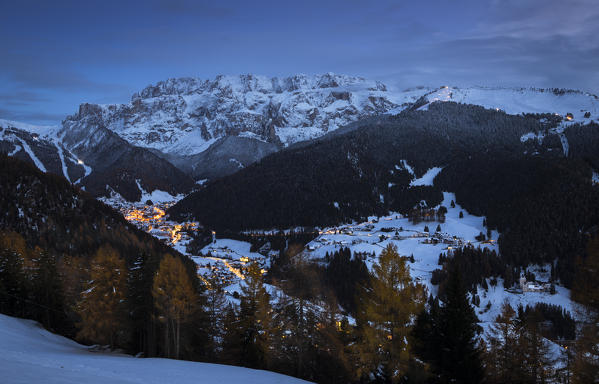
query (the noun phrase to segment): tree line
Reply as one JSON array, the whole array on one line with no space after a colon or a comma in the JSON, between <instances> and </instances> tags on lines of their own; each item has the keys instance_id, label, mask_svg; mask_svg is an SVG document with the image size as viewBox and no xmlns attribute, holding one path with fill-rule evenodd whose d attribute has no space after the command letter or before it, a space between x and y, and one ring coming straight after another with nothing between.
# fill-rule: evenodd
<instances>
[{"instance_id":1,"label":"tree line","mask_svg":"<svg viewBox=\"0 0 599 384\"><path fill-rule=\"evenodd\" d=\"M227 293L219 280L208 278L204 283L182 258L165 254L157 258L140 255L128 264L119 251L107 245L99 248L90 260L68 257L56 259L46 257L42 249L28 247L23 238L14 232L3 232L0 238L0 308L4 313L36 319L51 329L58 330L62 324L72 321L77 341L105 345L136 354L231 364L275 371L322 383L372 382L449 383L513 382L542 383L566 377L580 383L597 374L593 343L597 336L595 323L586 323L578 340L572 341L567 363L558 371L544 335L542 314L553 312L550 308L518 308L517 312L506 303L493 325L487 331L480 328L462 272L458 268L448 271L442 300L428 295L424 287L410 278L409 258L400 256L392 244L384 250L369 272L351 288L341 288L339 292L354 291L356 296L353 317L340 305L332 285L323 280L321 267L307 260L299 248L288 249L287 262L277 278L266 276L257 264L249 264L237 299ZM336 276L341 269L360 271L360 254L350 259L345 249L329 258ZM587 260L580 273L591 273L599 255L596 241L590 244L594 257ZM595 311L599 289L592 287L581 300ZM334 266L348 260L350 267Z\"/></svg>"},{"instance_id":2,"label":"tree line","mask_svg":"<svg viewBox=\"0 0 599 384\"><path fill-rule=\"evenodd\" d=\"M595 123L567 128L565 134L570 146L568 157L564 157L560 138L548 130L558 125L562 118L550 114L515 116L474 106L451 103L433 103L427 111L406 111L400 115L370 118L355 123L344 133L322 138L310 144L297 145L267 157L235 174L212 182L171 208L169 213L178 216L192 215L205 225L219 232L257 229L325 226L354 221L364 221L369 215L382 215L393 211L412 216L424 201L429 208L442 203L442 190L455 192L457 202L472 214L487 217L487 228L500 231L499 246L503 264L522 267L532 263L555 263L555 278L568 288L573 284L576 257L584 257L588 231L599 222L599 187L591 183L592 170L597 169L599 162L599 126ZM410 186L413 175L402 165L405 159L418 176L433 166L445 166L432 186ZM543 140L521 140L522 135L530 133L545 135Z\"/></svg>"}]
</instances>

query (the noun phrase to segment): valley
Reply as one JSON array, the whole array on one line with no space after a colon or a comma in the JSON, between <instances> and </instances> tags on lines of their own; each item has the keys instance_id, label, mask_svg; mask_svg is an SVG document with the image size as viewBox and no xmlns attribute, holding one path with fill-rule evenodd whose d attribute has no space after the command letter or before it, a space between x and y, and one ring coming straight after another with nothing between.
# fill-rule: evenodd
<instances>
[{"instance_id":1,"label":"valley","mask_svg":"<svg viewBox=\"0 0 599 384\"><path fill-rule=\"evenodd\" d=\"M165 192L156 191L152 194L145 194L141 202L129 202L116 194L109 198L103 198L102 201L121 213L128 222L176 250L189 257L198 265L198 277L210 288L210 280L231 288L226 291L231 294L239 289L239 282L244 279L244 268L251 262L257 262L262 268L263 273L266 273L270 261L268 257L255 252L250 252L250 244L244 242L225 239L215 239L217 234L213 233L213 241L202 250L200 255L189 254L187 247L195 234L202 229L198 222L180 222L169 220L165 211L182 197L172 196Z\"/></svg>"},{"instance_id":2,"label":"valley","mask_svg":"<svg viewBox=\"0 0 599 384\"><path fill-rule=\"evenodd\" d=\"M340 1L261 2L204 0L60 1L4 1L0 7L0 310L0 384L155 384L258 384L599 384L599 22L598 1L488 0L458 4L446 1Z\"/></svg>"},{"instance_id":3,"label":"valley","mask_svg":"<svg viewBox=\"0 0 599 384\"><path fill-rule=\"evenodd\" d=\"M213 82L169 80L134 95L131 105L83 105L59 127L38 127L0 120L2 164L8 177L2 180L4 212L0 238L8 278L7 313L36 319L45 325L62 324L59 332L82 342L118 346L132 354L235 364L270 369L321 382L355 382L363 364L376 364L371 342L390 350L415 345L409 369L421 370L428 353L436 353L436 342L425 348L427 320L446 326L437 316L458 307L460 319L451 329L470 323L471 341L490 346L475 352L488 359L504 341L497 333L504 317L514 324L530 323L532 328L518 327L514 343L525 349L529 337L537 337L547 375L557 379L569 370L569 350L577 341L577 329L587 327L588 313L584 273L590 273L599 209L597 186L599 134L597 96L568 90L469 88L420 88L398 92L376 82L330 74L287 78L280 89L276 78L220 77ZM51 316L33 306L25 312L21 296L47 302L34 282L46 267L56 281L43 280L59 300L43 306L59 308ZM110 322L100 323L101 302L114 295ZM409 314L393 328L386 328L393 313ZM219 126L217 111L232 125ZM250 114L233 102L242 98ZM255 348L255 356L242 348ZM393 334L400 328L403 340Z\"/></svg>"},{"instance_id":4,"label":"valley","mask_svg":"<svg viewBox=\"0 0 599 384\"><path fill-rule=\"evenodd\" d=\"M383 216L371 216L364 222L346 224L318 229L319 235L304 246L305 257L312 262L326 266L331 255L345 248L362 258L370 271L381 253L390 243L396 246L400 256L409 260L410 276L417 282L425 286L428 293L437 296L438 285L432 282L433 271L440 268L439 256L463 247L486 248L495 252L499 251L497 241L500 234L495 230L488 231L484 224L486 218L473 215L457 204L455 194L444 192L442 202L434 208L430 218L416 221L399 213L393 213ZM268 246L261 250L252 251L252 243L224 238L213 233L212 241L196 254L188 252L187 246L201 227L198 222L179 222L170 220L165 211L180 199L164 193L156 193L165 200L148 206L144 203L131 203L121 198L102 199L119 210L126 220L192 259L198 266L198 276L209 288L211 281L220 283L231 299L240 295L240 284L245 278L250 263L258 263L263 274L268 272L271 263L278 253L270 251ZM501 277L493 284L489 283L492 278L487 278L489 288L485 289L479 286L475 293L481 300L474 304L481 325L487 327L499 315L503 304L507 301L513 308L541 303L560 306L573 316L580 317L584 310L570 299L570 290L556 283L554 294L541 286L550 284L549 265L539 265L532 264L524 268L539 278L526 284L536 288L526 289L522 286L506 287ZM277 231L252 230L247 235L258 237L268 234L274 235ZM440 219L433 213L441 207L447 209Z\"/></svg>"}]
</instances>

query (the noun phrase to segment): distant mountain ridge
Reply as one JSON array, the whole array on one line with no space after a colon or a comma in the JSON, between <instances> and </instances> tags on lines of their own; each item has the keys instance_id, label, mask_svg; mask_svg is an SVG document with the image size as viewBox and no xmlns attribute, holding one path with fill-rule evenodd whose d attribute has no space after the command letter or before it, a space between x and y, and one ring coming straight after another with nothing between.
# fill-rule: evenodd
<instances>
[{"instance_id":1,"label":"distant mountain ridge","mask_svg":"<svg viewBox=\"0 0 599 384\"><path fill-rule=\"evenodd\" d=\"M250 75L230 76L218 76L213 80L204 80L193 78L171 79L147 87L133 96L130 104L104 106L107 126L131 142L141 146L156 148L166 153L177 152L190 155L202 152L205 144L224 136L245 134L260 140L286 145L298 141L313 138L364 116L385 112L397 106L399 102L383 83L356 77L329 73L315 76L299 75L283 78ZM170 114L166 119L170 125L166 128L160 115L166 109Z\"/></svg>"},{"instance_id":2,"label":"distant mountain ridge","mask_svg":"<svg viewBox=\"0 0 599 384\"><path fill-rule=\"evenodd\" d=\"M594 95L577 91L557 89L500 88L476 87L464 88L448 87L432 88L420 87L401 91L389 88L383 83L359 77L329 73L320 75L296 75L282 78L251 75L219 76L211 80L192 78L169 79L147 87L133 95L129 104L81 104L78 112L65 118L61 126L50 129L0 122L0 126L20 129L20 135L35 144L31 151L47 169L87 188L95 195L106 195L114 191L130 200L140 198L143 189L149 192L159 189L175 194L188 192L195 181L218 178L235 172L285 147L325 136L342 127L349 127L362 120L386 114L395 115L406 109L426 110L432 101L452 101L502 110L509 114L534 113L572 114L574 121L587 123L599 117L599 99ZM14 135L5 133L0 140L0 151L25 159L31 158ZM44 139L48 144L45 148L54 148L51 155L39 145ZM59 155L64 153L64 162L60 166Z\"/></svg>"}]
</instances>

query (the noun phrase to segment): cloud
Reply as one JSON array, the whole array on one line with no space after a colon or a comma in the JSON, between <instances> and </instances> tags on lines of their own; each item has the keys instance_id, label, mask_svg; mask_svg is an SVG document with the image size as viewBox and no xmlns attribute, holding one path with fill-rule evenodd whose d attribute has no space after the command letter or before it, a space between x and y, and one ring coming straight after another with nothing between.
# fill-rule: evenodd
<instances>
[{"instance_id":1,"label":"cloud","mask_svg":"<svg viewBox=\"0 0 599 384\"><path fill-rule=\"evenodd\" d=\"M599 22L599 9L596 0L494 0L492 9L479 24L476 31L481 37L500 36L508 36L530 40L550 38L558 35L571 38L581 44L589 44L597 45L599 41Z\"/></svg>"},{"instance_id":2,"label":"cloud","mask_svg":"<svg viewBox=\"0 0 599 384\"><path fill-rule=\"evenodd\" d=\"M67 63L61 62L49 62L42 57L32 54L12 54L4 57L0 62L0 70L11 83L27 87L32 87L46 89L57 89L70 91L77 90L88 90L105 91L114 89L120 85L102 83L91 80L80 72L71 68Z\"/></svg>"},{"instance_id":3,"label":"cloud","mask_svg":"<svg viewBox=\"0 0 599 384\"><path fill-rule=\"evenodd\" d=\"M5 109L0 107L0 118L8 120L18 121L25 122L31 122L37 124L56 124L61 121L65 118L65 114L59 114L42 112L34 111L19 111L12 109Z\"/></svg>"},{"instance_id":4,"label":"cloud","mask_svg":"<svg viewBox=\"0 0 599 384\"><path fill-rule=\"evenodd\" d=\"M16 105L14 106L23 105L28 105L32 103L46 102L50 100L47 96L42 96L40 93L22 90L18 91L0 93L0 102L9 105Z\"/></svg>"}]
</instances>

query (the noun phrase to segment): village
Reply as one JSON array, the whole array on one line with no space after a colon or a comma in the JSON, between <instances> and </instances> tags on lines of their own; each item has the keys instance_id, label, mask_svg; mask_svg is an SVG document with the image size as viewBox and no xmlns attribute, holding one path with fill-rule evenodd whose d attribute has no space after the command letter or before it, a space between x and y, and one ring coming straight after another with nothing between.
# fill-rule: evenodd
<instances>
[{"instance_id":1,"label":"village","mask_svg":"<svg viewBox=\"0 0 599 384\"><path fill-rule=\"evenodd\" d=\"M393 214L381 217L370 217L367 221L360 223L350 223L318 230L318 236L305 246L305 254L315 262L326 262L326 254L331 254L342 248L349 248L354 253L363 255L369 268L376 262L379 254L390 243L395 244L402 256L409 257L414 261L410 266L412 275L414 279L425 284L431 293L437 290L430 283L430 273L438 267L437 261L439 253L449 253L454 249L468 245L486 247L497 250L497 239L499 234L495 231L489 231L486 236L481 236L484 231L483 218L460 214L461 208L451 206L454 195L446 194L443 205L450 207L443 220L435 220L418 221L399 214ZM186 222L180 223L169 220L165 211L177 201L145 202L130 203L121 200L109 202L130 222L191 258L198 266L198 274L209 289L216 284L224 288L231 296L235 296L249 263L257 262L263 274L269 270L272 254L266 250L251 251L251 243L230 239L220 239L213 233L211 242L193 254L188 251L187 245L202 228L198 222ZM512 290L512 294L549 293L551 289L550 284L534 281L528 281L523 276L519 285ZM247 233L258 237L263 232Z\"/></svg>"},{"instance_id":2,"label":"village","mask_svg":"<svg viewBox=\"0 0 599 384\"><path fill-rule=\"evenodd\" d=\"M120 202L117 208L125 218L125 219L139 228L149 233L169 245L174 246L180 242L186 242L190 241L192 237L192 233L197 231L199 227L198 222L191 222L179 223L167 220L166 210L175 203L173 202L154 203L148 204L152 201L146 201L146 203L130 203Z\"/></svg>"},{"instance_id":3,"label":"village","mask_svg":"<svg viewBox=\"0 0 599 384\"><path fill-rule=\"evenodd\" d=\"M154 202L149 199L138 202L128 202L121 198L111 198L104 201L119 211L125 219L140 229L145 231L192 259L198 266L198 275L210 289L215 283L224 287L235 285L244 279L244 273L248 263L255 261L261 266L262 273L266 273L269 263L269 258L258 253L250 252L248 243L225 239L217 239L213 231L212 242L203 249L198 256L188 252L187 246L195 234L202 229L199 223L191 221L181 223L169 220L166 213L167 209L176 203L176 199Z\"/></svg>"},{"instance_id":4,"label":"village","mask_svg":"<svg viewBox=\"0 0 599 384\"><path fill-rule=\"evenodd\" d=\"M308 251L313 252L324 246L347 247L363 244L369 244L381 246L380 244L386 241L402 241L415 238L420 244L443 245L442 250L446 251L461 247L469 244L483 246L496 246L496 240L492 238L476 239L465 239L456 235L441 231L431 231L426 224L422 229L418 228L405 217L401 215L392 215L387 217L373 218L366 222L357 224L351 224L329 228L319 232L319 236L306 247ZM439 230L441 225L439 222Z\"/></svg>"}]
</instances>

